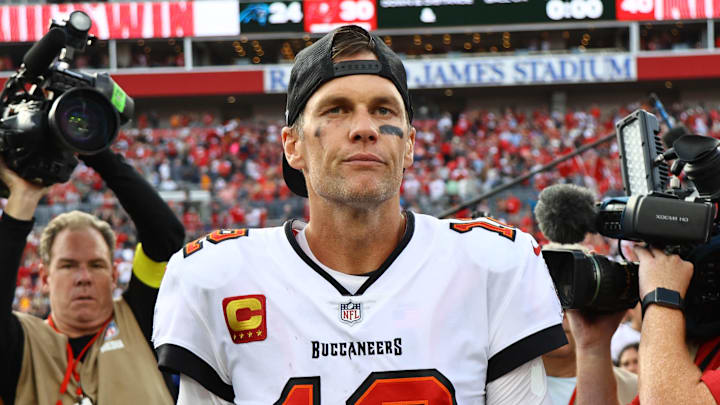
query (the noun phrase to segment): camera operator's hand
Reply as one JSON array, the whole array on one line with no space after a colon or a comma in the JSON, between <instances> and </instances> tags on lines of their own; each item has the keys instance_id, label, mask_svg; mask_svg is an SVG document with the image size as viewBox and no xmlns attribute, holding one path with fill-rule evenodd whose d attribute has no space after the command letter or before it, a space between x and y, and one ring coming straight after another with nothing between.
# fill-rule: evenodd
<instances>
[{"instance_id":1,"label":"camera operator's hand","mask_svg":"<svg viewBox=\"0 0 720 405\"><path fill-rule=\"evenodd\" d=\"M625 315L626 311L622 311L606 314L590 313L578 310L565 310L576 346L577 378L576 405L597 404L618 404L617 388L610 351L611 338Z\"/></svg>"},{"instance_id":2,"label":"camera operator's hand","mask_svg":"<svg viewBox=\"0 0 720 405\"><path fill-rule=\"evenodd\" d=\"M7 203L4 209L5 212L15 219L28 221L32 219L36 208L40 200L48 190L48 188L28 181L22 178L6 166L4 162L0 158L0 178L5 184L10 192Z\"/></svg>"},{"instance_id":3,"label":"camera operator's hand","mask_svg":"<svg viewBox=\"0 0 720 405\"><path fill-rule=\"evenodd\" d=\"M685 337L685 318L682 310L658 305L649 305L645 310L642 323L642 330L639 357L639 394L641 403L666 404L684 404L705 405L716 404L711 392L701 378L702 373L688 353ZM684 299L693 273L693 265L676 255L668 255L661 250L653 248L636 247L635 251L640 260L639 277L639 290L641 298L659 287L677 291Z\"/></svg>"},{"instance_id":4,"label":"camera operator's hand","mask_svg":"<svg viewBox=\"0 0 720 405\"><path fill-rule=\"evenodd\" d=\"M677 254L669 255L659 249L650 247L641 247L637 246L634 250L639 259L640 264L639 269L639 295L641 299L651 292L660 287L672 290L679 292L682 298L684 299L693 274L693 265L689 262L682 260Z\"/></svg>"},{"instance_id":5,"label":"camera operator's hand","mask_svg":"<svg viewBox=\"0 0 720 405\"><path fill-rule=\"evenodd\" d=\"M571 329L577 345L578 349L590 350L599 349L609 349L611 339L617 328L627 312L626 310L606 314L590 313L578 310L566 310L566 316L568 316Z\"/></svg>"}]
</instances>

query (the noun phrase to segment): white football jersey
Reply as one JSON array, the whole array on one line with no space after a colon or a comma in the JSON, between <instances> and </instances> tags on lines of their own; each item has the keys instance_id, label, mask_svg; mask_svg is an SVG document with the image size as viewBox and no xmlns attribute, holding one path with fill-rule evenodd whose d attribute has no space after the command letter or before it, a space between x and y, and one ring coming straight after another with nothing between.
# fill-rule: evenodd
<instances>
[{"instance_id":1,"label":"white football jersey","mask_svg":"<svg viewBox=\"0 0 720 405\"><path fill-rule=\"evenodd\" d=\"M485 404L485 385L530 360L567 343L562 327L561 308L537 243L527 234L487 218L472 220L442 220L408 211L406 233L396 249L353 295L307 256L295 240L295 232L305 224L293 220L278 228L216 231L189 244L169 261L156 304L153 338L161 367L190 376L222 399L239 404L315 405L320 404Z\"/></svg>"}]
</instances>

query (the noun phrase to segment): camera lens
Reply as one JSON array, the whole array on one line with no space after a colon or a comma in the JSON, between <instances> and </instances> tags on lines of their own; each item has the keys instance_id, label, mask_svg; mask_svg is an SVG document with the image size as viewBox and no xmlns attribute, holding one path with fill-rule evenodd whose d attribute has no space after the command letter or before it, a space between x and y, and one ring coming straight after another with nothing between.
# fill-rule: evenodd
<instances>
[{"instance_id":1,"label":"camera lens","mask_svg":"<svg viewBox=\"0 0 720 405\"><path fill-rule=\"evenodd\" d=\"M49 124L60 146L71 151L83 154L92 154L102 151L110 145L117 135L118 125L118 118L117 113L107 99L96 90L88 88L76 88L63 93L54 103L49 114Z\"/></svg>"},{"instance_id":2,"label":"camera lens","mask_svg":"<svg viewBox=\"0 0 720 405\"><path fill-rule=\"evenodd\" d=\"M593 254L587 254L581 250L557 248L545 248L542 252L563 308L581 309L599 312L610 312L633 307L638 299L638 265L612 262L604 256Z\"/></svg>"}]
</instances>

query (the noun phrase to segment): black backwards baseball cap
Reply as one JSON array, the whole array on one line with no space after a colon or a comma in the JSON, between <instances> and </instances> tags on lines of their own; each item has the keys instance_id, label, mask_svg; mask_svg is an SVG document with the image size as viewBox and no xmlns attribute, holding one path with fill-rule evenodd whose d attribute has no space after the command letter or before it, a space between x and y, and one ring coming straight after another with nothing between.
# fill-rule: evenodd
<instances>
[{"instance_id":1,"label":"black backwards baseball cap","mask_svg":"<svg viewBox=\"0 0 720 405\"><path fill-rule=\"evenodd\" d=\"M402 97L409 120L412 121L413 111L409 94L405 69L401 60L379 37L370 34L361 27L351 25L338 28L330 32L314 43L297 54L292 68L287 92L286 125L291 127L301 114L308 100L321 85L335 78L351 75L362 74L372 74L380 76L392 81ZM368 46L376 56L378 60L355 60L332 63L332 51L335 37L339 30L354 31L370 38ZM292 168L288 163L283 152L283 177L288 187L296 194L303 197L309 196L302 171Z\"/></svg>"}]
</instances>

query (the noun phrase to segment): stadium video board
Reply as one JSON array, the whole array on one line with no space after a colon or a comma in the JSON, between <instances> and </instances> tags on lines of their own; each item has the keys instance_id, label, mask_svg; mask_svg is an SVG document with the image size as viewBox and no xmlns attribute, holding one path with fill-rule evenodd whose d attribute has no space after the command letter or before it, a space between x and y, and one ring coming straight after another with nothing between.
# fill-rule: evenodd
<instances>
[{"instance_id":1,"label":"stadium video board","mask_svg":"<svg viewBox=\"0 0 720 405\"><path fill-rule=\"evenodd\" d=\"M306 0L263 2L246 2L240 3L240 31L247 33L280 32L326 32L339 25L354 23L369 29L417 28L431 26L457 26L566 21L615 20L615 0ZM650 0L616 0L621 1L654 1Z\"/></svg>"},{"instance_id":2,"label":"stadium video board","mask_svg":"<svg viewBox=\"0 0 720 405\"><path fill-rule=\"evenodd\" d=\"M327 32L339 26L349 24L354 24L362 27L367 30L374 30L378 28L376 14L376 0L304 0L305 26L305 32Z\"/></svg>"},{"instance_id":3,"label":"stadium video board","mask_svg":"<svg viewBox=\"0 0 720 405\"><path fill-rule=\"evenodd\" d=\"M369 30L377 30L376 7L375 0L301 0L296 1L285 1L240 3L240 29L242 33L297 32L323 33L329 31L340 25L355 24Z\"/></svg>"},{"instance_id":4,"label":"stadium video board","mask_svg":"<svg viewBox=\"0 0 720 405\"><path fill-rule=\"evenodd\" d=\"M238 17L238 4L232 0L174 1L165 0L152 2L130 2L73 3L0 6L0 42L31 42L39 40L48 30L50 19L65 19L73 10L80 10L88 14L92 21L91 34L102 40L114 39L230 36L239 34L236 22Z\"/></svg>"},{"instance_id":5,"label":"stadium video board","mask_svg":"<svg viewBox=\"0 0 720 405\"><path fill-rule=\"evenodd\" d=\"M617 19L627 21L667 21L701 19L713 19L720 18L720 0L616 0Z\"/></svg>"},{"instance_id":6,"label":"stadium video board","mask_svg":"<svg viewBox=\"0 0 720 405\"><path fill-rule=\"evenodd\" d=\"M244 33L287 32L304 32L303 16L304 17L302 0L297 1L287 1L240 3L240 31Z\"/></svg>"},{"instance_id":7,"label":"stadium video board","mask_svg":"<svg viewBox=\"0 0 720 405\"><path fill-rule=\"evenodd\" d=\"M441 0L378 0L378 27L383 28L408 28L422 26L454 26L499 24L591 20L613 20L615 16L615 4L613 0Z\"/></svg>"}]
</instances>

